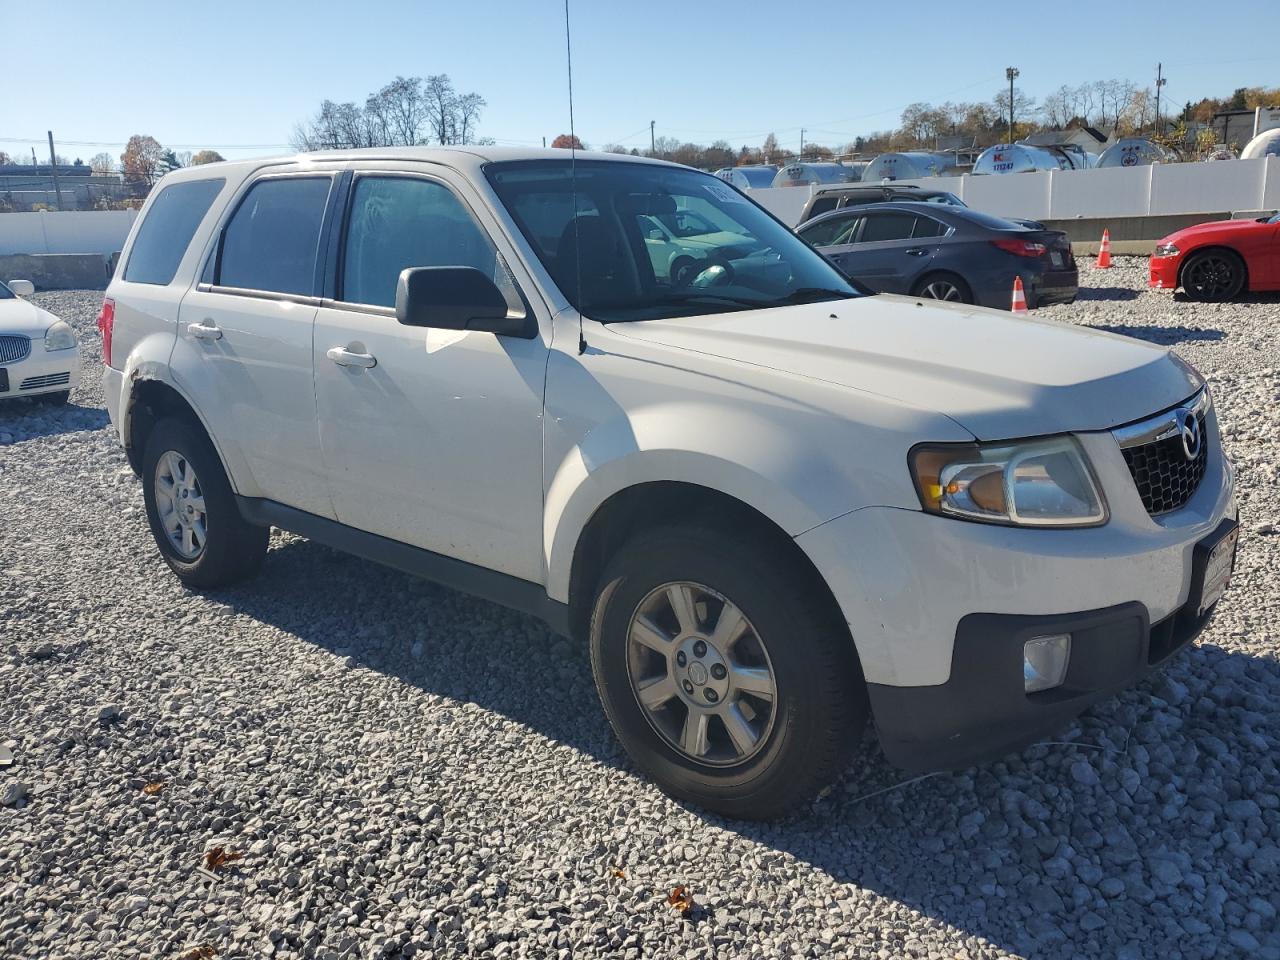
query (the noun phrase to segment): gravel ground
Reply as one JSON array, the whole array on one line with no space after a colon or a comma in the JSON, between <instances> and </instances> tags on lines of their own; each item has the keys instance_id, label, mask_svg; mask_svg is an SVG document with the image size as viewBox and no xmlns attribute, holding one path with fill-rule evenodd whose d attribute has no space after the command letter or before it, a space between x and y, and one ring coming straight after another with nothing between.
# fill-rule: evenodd
<instances>
[{"instance_id":1,"label":"gravel ground","mask_svg":"<svg viewBox=\"0 0 1280 960\"><path fill-rule=\"evenodd\" d=\"M1237 470L1245 530L1235 584L1201 642L1154 679L1096 707L1054 741L983 767L908 781L868 745L842 783L791 821L765 826L724 821L674 803L634 772L611 736L594 695L586 653L525 617L280 534L257 582L206 596L185 591L161 564L145 525L139 487L109 431L96 378L98 293L46 293L36 299L84 331L87 381L63 410L21 401L0 408L0 743L0 950L3 957L145 957L216 956L769 957L1280 957L1280 719L1278 537L1267 526L1280 521L1278 298L1227 306L1199 306L1145 291L1144 261L1121 261L1116 269L1085 272L1080 302L1040 313L1169 344L1209 376ZM685 918L664 902L673 884L687 884L699 906ZM244 856L208 875L197 868L216 845Z\"/></svg>"}]
</instances>

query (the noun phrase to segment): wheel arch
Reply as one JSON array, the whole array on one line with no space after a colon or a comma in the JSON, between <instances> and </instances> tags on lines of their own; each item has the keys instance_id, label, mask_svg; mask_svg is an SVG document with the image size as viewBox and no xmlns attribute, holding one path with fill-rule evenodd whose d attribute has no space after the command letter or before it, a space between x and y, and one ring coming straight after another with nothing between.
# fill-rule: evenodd
<instances>
[{"instance_id":1,"label":"wheel arch","mask_svg":"<svg viewBox=\"0 0 1280 960\"><path fill-rule=\"evenodd\" d=\"M166 418L181 419L199 428L210 441L230 480L232 473L228 468L227 458L207 424L187 396L169 380L139 366L127 375L128 386L122 417L121 436L128 461L135 474L140 474L147 439L157 423Z\"/></svg>"},{"instance_id":2,"label":"wheel arch","mask_svg":"<svg viewBox=\"0 0 1280 960\"><path fill-rule=\"evenodd\" d=\"M833 619L848 629L837 600L817 566L787 531L760 509L728 493L688 481L670 480L650 480L619 489L597 506L577 536L568 570L569 625L574 636L585 638L592 607L608 557L641 530L653 525L653 517L661 517L664 524L696 523L740 537L745 536L767 545L783 562L802 572Z\"/></svg>"}]
</instances>

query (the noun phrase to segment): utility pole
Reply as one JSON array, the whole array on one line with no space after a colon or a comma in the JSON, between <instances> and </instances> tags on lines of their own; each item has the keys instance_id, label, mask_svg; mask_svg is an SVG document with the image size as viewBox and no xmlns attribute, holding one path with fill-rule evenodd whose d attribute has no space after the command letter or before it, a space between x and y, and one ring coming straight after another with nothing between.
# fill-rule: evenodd
<instances>
[{"instance_id":1,"label":"utility pole","mask_svg":"<svg viewBox=\"0 0 1280 960\"><path fill-rule=\"evenodd\" d=\"M58 179L56 157L52 132L49 130L48 135L52 179L55 191L57 210L62 211L62 201Z\"/></svg>"},{"instance_id":2,"label":"utility pole","mask_svg":"<svg viewBox=\"0 0 1280 960\"><path fill-rule=\"evenodd\" d=\"M542 144L543 148L546 148L546 138L544 135L542 138Z\"/></svg>"},{"instance_id":3,"label":"utility pole","mask_svg":"<svg viewBox=\"0 0 1280 960\"><path fill-rule=\"evenodd\" d=\"M656 150L655 127L656 121L651 120L650 124L651 140L651 157L656 157Z\"/></svg>"},{"instance_id":4,"label":"utility pole","mask_svg":"<svg viewBox=\"0 0 1280 960\"><path fill-rule=\"evenodd\" d=\"M800 129L800 147L799 160L803 161L804 157L805 127Z\"/></svg>"},{"instance_id":5,"label":"utility pole","mask_svg":"<svg viewBox=\"0 0 1280 960\"><path fill-rule=\"evenodd\" d=\"M1020 72L1016 67L1006 67L1006 77L1009 82L1009 142L1011 146L1014 142L1014 81L1019 76Z\"/></svg>"},{"instance_id":6,"label":"utility pole","mask_svg":"<svg viewBox=\"0 0 1280 960\"><path fill-rule=\"evenodd\" d=\"M1160 109L1161 87L1168 82L1162 75L1162 64L1158 62L1157 69L1157 76L1155 88L1156 95L1155 100L1155 132L1157 136L1163 135L1163 131L1160 124Z\"/></svg>"}]
</instances>

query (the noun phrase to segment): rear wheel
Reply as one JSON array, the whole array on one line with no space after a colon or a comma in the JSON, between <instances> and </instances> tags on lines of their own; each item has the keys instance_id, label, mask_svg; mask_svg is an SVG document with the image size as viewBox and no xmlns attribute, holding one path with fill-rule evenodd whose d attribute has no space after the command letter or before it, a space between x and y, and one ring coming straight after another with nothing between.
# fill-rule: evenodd
<instances>
[{"instance_id":1,"label":"rear wheel","mask_svg":"<svg viewBox=\"0 0 1280 960\"><path fill-rule=\"evenodd\" d=\"M846 626L825 596L764 546L705 528L652 530L627 544L609 561L592 616L590 643L596 685L614 730L636 763L668 793L732 817L767 820L785 813L832 781L842 771L867 719L867 696Z\"/></svg>"},{"instance_id":2,"label":"rear wheel","mask_svg":"<svg viewBox=\"0 0 1280 960\"><path fill-rule=\"evenodd\" d=\"M1205 302L1220 302L1234 299L1242 291L1245 280L1245 267L1239 256L1228 250L1207 250L1190 256L1182 268L1181 282L1186 295L1193 300Z\"/></svg>"},{"instance_id":3,"label":"rear wheel","mask_svg":"<svg viewBox=\"0 0 1280 960\"><path fill-rule=\"evenodd\" d=\"M969 304L973 303L972 294L967 284L959 277L953 274L939 273L926 276L916 283L912 290L912 296L935 299L943 301Z\"/></svg>"},{"instance_id":4,"label":"rear wheel","mask_svg":"<svg viewBox=\"0 0 1280 960\"><path fill-rule=\"evenodd\" d=\"M265 557L270 530L243 521L219 457L202 430L183 420L165 419L155 426L147 440L142 471L146 516L162 557L178 577L190 587L207 588L229 585L256 573Z\"/></svg>"}]
</instances>

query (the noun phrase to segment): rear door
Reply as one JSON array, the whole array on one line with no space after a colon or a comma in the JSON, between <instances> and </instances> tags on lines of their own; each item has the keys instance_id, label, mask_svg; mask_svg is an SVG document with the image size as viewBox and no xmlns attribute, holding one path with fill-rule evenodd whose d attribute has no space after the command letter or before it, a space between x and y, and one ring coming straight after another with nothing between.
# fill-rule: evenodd
<instances>
[{"instance_id":1,"label":"rear door","mask_svg":"<svg viewBox=\"0 0 1280 960\"><path fill-rule=\"evenodd\" d=\"M234 438L242 457L232 481L241 495L270 499L320 516L334 517L322 466L312 379L312 333L318 304L321 231L336 172L271 172L247 183L222 224L198 284L184 299L179 313L179 334L189 348L174 352L174 374L198 407L216 437Z\"/></svg>"},{"instance_id":2,"label":"rear door","mask_svg":"<svg viewBox=\"0 0 1280 960\"><path fill-rule=\"evenodd\" d=\"M854 245L835 260L847 274L860 280L878 292L907 293L912 278L920 274L937 247L931 238L913 239L917 218L916 214L898 210L864 211L862 224Z\"/></svg>"}]
</instances>

